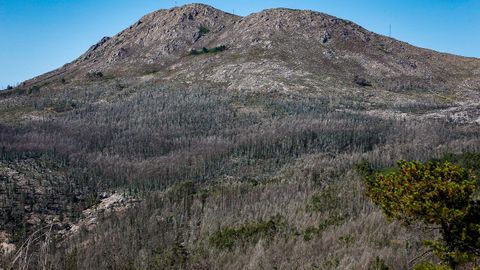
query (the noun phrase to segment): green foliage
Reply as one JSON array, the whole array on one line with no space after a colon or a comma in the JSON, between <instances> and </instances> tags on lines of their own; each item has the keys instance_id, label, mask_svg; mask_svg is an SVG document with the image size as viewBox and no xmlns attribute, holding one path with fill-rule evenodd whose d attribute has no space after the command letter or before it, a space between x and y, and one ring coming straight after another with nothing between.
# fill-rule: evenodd
<instances>
[{"instance_id":1,"label":"green foliage","mask_svg":"<svg viewBox=\"0 0 480 270\"><path fill-rule=\"evenodd\" d=\"M360 175L364 177L368 177L372 175L374 171L372 167L371 168L371 164L364 160L361 161L355 165L355 169Z\"/></svg>"},{"instance_id":2,"label":"green foliage","mask_svg":"<svg viewBox=\"0 0 480 270\"><path fill-rule=\"evenodd\" d=\"M450 222L465 217L471 207L471 196L476 188L476 181L470 178L467 171L459 166L447 162L442 164L438 163L427 163L399 161L398 165L400 170L397 172L386 174L378 174L373 181L367 180L368 195L374 202L380 205L387 217L399 219L409 223L419 220L423 221L427 223L440 224L443 222Z\"/></svg>"},{"instance_id":3,"label":"green foliage","mask_svg":"<svg viewBox=\"0 0 480 270\"><path fill-rule=\"evenodd\" d=\"M190 51L190 55L196 55L212 53L216 53L225 51L228 48L224 45L222 45L213 48L209 48L203 47L201 51L195 50L197 49L193 49Z\"/></svg>"},{"instance_id":4,"label":"green foliage","mask_svg":"<svg viewBox=\"0 0 480 270\"><path fill-rule=\"evenodd\" d=\"M450 270L452 269L448 266L444 265L440 265L434 264L430 262L424 262L419 264L418 264L413 267L413 270Z\"/></svg>"},{"instance_id":5,"label":"green foliage","mask_svg":"<svg viewBox=\"0 0 480 270\"><path fill-rule=\"evenodd\" d=\"M367 196L371 198L374 203L378 205L389 219L398 219L407 225L418 222L438 228L442 236L442 241L425 241L426 245L432 248L435 253L452 267L473 260L480 251L480 206L473 196L477 189L477 181L466 169L448 162L408 162L403 160L398 162L398 171L386 173L378 173L372 176L366 176Z\"/></svg>"},{"instance_id":6,"label":"green foliage","mask_svg":"<svg viewBox=\"0 0 480 270\"><path fill-rule=\"evenodd\" d=\"M269 220L249 223L236 227L226 227L215 232L209 239L209 242L214 248L231 250L235 247L239 245L251 244L255 243L260 239L271 240L286 227L286 222L284 217L280 215L273 216Z\"/></svg>"},{"instance_id":7,"label":"green foliage","mask_svg":"<svg viewBox=\"0 0 480 270\"><path fill-rule=\"evenodd\" d=\"M332 210L336 208L337 208L340 199L338 196L337 192L331 188L326 188L325 190L319 193L314 194L311 198L309 202L307 203L306 210L309 212L320 212Z\"/></svg>"},{"instance_id":8,"label":"green foliage","mask_svg":"<svg viewBox=\"0 0 480 270\"><path fill-rule=\"evenodd\" d=\"M434 162L443 162L447 161L461 166L473 172L477 175L479 175L480 171L480 153L474 153L466 152L468 153L454 154L450 153L445 155L441 158L432 160Z\"/></svg>"},{"instance_id":9,"label":"green foliage","mask_svg":"<svg viewBox=\"0 0 480 270\"><path fill-rule=\"evenodd\" d=\"M222 46L218 46L213 48L208 51L210 52L221 52L226 50L228 48L224 45L220 45Z\"/></svg>"},{"instance_id":10,"label":"green foliage","mask_svg":"<svg viewBox=\"0 0 480 270\"><path fill-rule=\"evenodd\" d=\"M342 224L346 219L346 216L337 214L331 214L328 218L324 219L321 220L318 226L311 226L306 228L303 232L303 237L305 241L309 241L313 239L314 237L319 235L328 228L328 227Z\"/></svg>"},{"instance_id":11,"label":"green foliage","mask_svg":"<svg viewBox=\"0 0 480 270\"><path fill-rule=\"evenodd\" d=\"M207 28L203 26L202 26L200 27L199 28L199 33L202 35L206 34L210 32L210 29Z\"/></svg>"},{"instance_id":12,"label":"green foliage","mask_svg":"<svg viewBox=\"0 0 480 270\"><path fill-rule=\"evenodd\" d=\"M313 239L314 237L315 236L319 234L320 232L319 228L318 228L314 226L308 226L303 232L303 238L305 241L309 241Z\"/></svg>"}]
</instances>

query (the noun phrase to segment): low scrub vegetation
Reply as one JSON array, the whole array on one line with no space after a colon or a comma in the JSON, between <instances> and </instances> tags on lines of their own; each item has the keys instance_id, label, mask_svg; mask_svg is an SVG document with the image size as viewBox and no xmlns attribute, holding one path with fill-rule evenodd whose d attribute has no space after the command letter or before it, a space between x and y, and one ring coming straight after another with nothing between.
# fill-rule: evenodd
<instances>
[{"instance_id":1,"label":"low scrub vegetation","mask_svg":"<svg viewBox=\"0 0 480 270\"><path fill-rule=\"evenodd\" d=\"M199 33L203 35L204 35L210 32L210 30L206 27L203 26L199 27Z\"/></svg>"},{"instance_id":2,"label":"low scrub vegetation","mask_svg":"<svg viewBox=\"0 0 480 270\"><path fill-rule=\"evenodd\" d=\"M318 236L329 227L332 226L337 226L343 224L346 220L346 216L339 214L333 214L329 216L328 216L320 221L318 225L319 226L311 226L306 228L303 232L303 237L305 241L309 241L313 239L314 237Z\"/></svg>"},{"instance_id":3,"label":"low scrub vegetation","mask_svg":"<svg viewBox=\"0 0 480 270\"><path fill-rule=\"evenodd\" d=\"M223 45L215 47L211 48L209 48L203 47L201 50L193 49L190 51L190 55L196 55L212 53L216 53L225 51L228 48L224 45Z\"/></svg>"},{"instance_id":4,"label":"low scrub vegetation","mask_svg":"<svg viewBox=\"0 0 480 270\"><path fill-rule=\"evenodd\" d=\"M212 234L212 235L209 239L209 243L214 247L220 249L226 249L231 250L236 247L242 246L248 244L254 244L261 239L263 240L270 241L278 234L285 229L286 225L285 217L278 215L266 220L244 224L237 227L227 227L219 230Z\"/></svg>"}]
</instances>

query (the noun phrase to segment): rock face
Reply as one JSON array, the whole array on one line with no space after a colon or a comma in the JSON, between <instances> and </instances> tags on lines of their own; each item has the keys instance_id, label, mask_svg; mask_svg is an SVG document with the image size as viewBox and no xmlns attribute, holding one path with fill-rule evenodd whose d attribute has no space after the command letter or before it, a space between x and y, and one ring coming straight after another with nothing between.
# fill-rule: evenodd
<instances>
[{"instance_id":1,"label":"rock face","mask_svg":"<svg viewBox=\"0 0 480 270\"><path fill-rule=\"evenodd\" d=\"M235 58L242 57L242 63L247 58L249 69L240 69L238 76L251 76L255 70L269 69L272 62L276 66L270 71L282 77L290 77L291 73L303 74L294 78L308 88L317 88L323 85L311 84L311 80L326 79L334 79L338 84L350 87L357 84L355 77L361 77L376 87L394 91L413 89L439 88L453 90L479 90L480 83L475 74L480 68L480 60L455 56L414 47L406 43L373 33L351 22L333 17L319 12L287 9L270 9L244 17L235 16L203 4L190 4L182 7L156 11L145 16L128 28L111 38L105 37L76 60L60 69L26 82L26 86L40 82L61 80L59 78L81 79L92 70L113 76L128 76L168 70L171 79L185 79L192 74L203 79L219 81L212 73L219 69L229 69L228 65L235 64ZM192 49L212 48L225 45L229 50L212 58L188 56ZM233 81L232 88L246 87L245 83ZM262 85L255 85L249 86L256 89ZM251 65L258 67L252 71Z\"/></svg>"},{"instance_id":2,"label":"rock face","mask_svg":"<svg viewBox=\"0 0 480 270\"><path fill-rule=\"evenodd\" d=\"M106 69L126 64L131 64L135 66L151 65L164 66L174 59L184 55L191 46L201 47L209 43L212 39L237 21L238 17L204 5L195 4L184 7L167 10L162 10L146 15L133 25L111 38L104 38L73 63L78 66L87 66L98 69Z\"/></svg>"}]
</instances>

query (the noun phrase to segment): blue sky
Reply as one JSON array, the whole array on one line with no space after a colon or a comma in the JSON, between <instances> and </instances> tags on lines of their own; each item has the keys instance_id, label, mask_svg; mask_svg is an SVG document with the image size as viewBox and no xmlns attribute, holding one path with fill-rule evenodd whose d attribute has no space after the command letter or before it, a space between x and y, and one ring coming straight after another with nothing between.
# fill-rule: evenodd
<instances>
[{"instance_id":1,"label":"blue sky","mask_svg":"<svg viewBox=\"0 0 480 270\"><path fill-rule=\"evenodd\" d=\"M0 90L10 84L14 84L59 67L73 60L104 36L112 36L132 24L146 13L159 9L191 3L187 1L133 0L0 0ZM387 35L391 24L393 37L410 43L414 45L466 56L480 57L480 0L331 0L297 0L235 1L223 0L199 1L223 10L241 15L246 15L266 8L281 7L316 10L353 21L372 31Z\"/></svg>"}]
</instances>

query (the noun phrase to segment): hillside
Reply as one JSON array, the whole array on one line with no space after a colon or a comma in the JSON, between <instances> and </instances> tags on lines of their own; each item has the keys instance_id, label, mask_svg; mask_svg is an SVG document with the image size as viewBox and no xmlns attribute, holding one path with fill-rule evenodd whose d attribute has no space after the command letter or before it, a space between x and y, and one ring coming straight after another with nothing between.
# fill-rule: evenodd
<instances>
[{"instance_id":1,"label":"hillside","mask_svg":"<svg viewBox=\"0 0 480 270\"><path fill-rule=\"evenodd\" d=\"M424 251L421 237L430 232L408 231L396 223L389 223L364 195L364 187L354 168L359 161L367 160L377 168L392 166L399 159L429 160L450 153L479 152L480 96L480 60L431 51L373 33L351 22L313 11L272 9L242 17L229 14L201 3L152 12L113 37L105 37L77 59L56 70L24 82L14 89L0 92L0 253L0 268L16 267L70 269L377 269L384 265L396 270L410 267L410 261Z\"/></svg>"}]
</instances>

